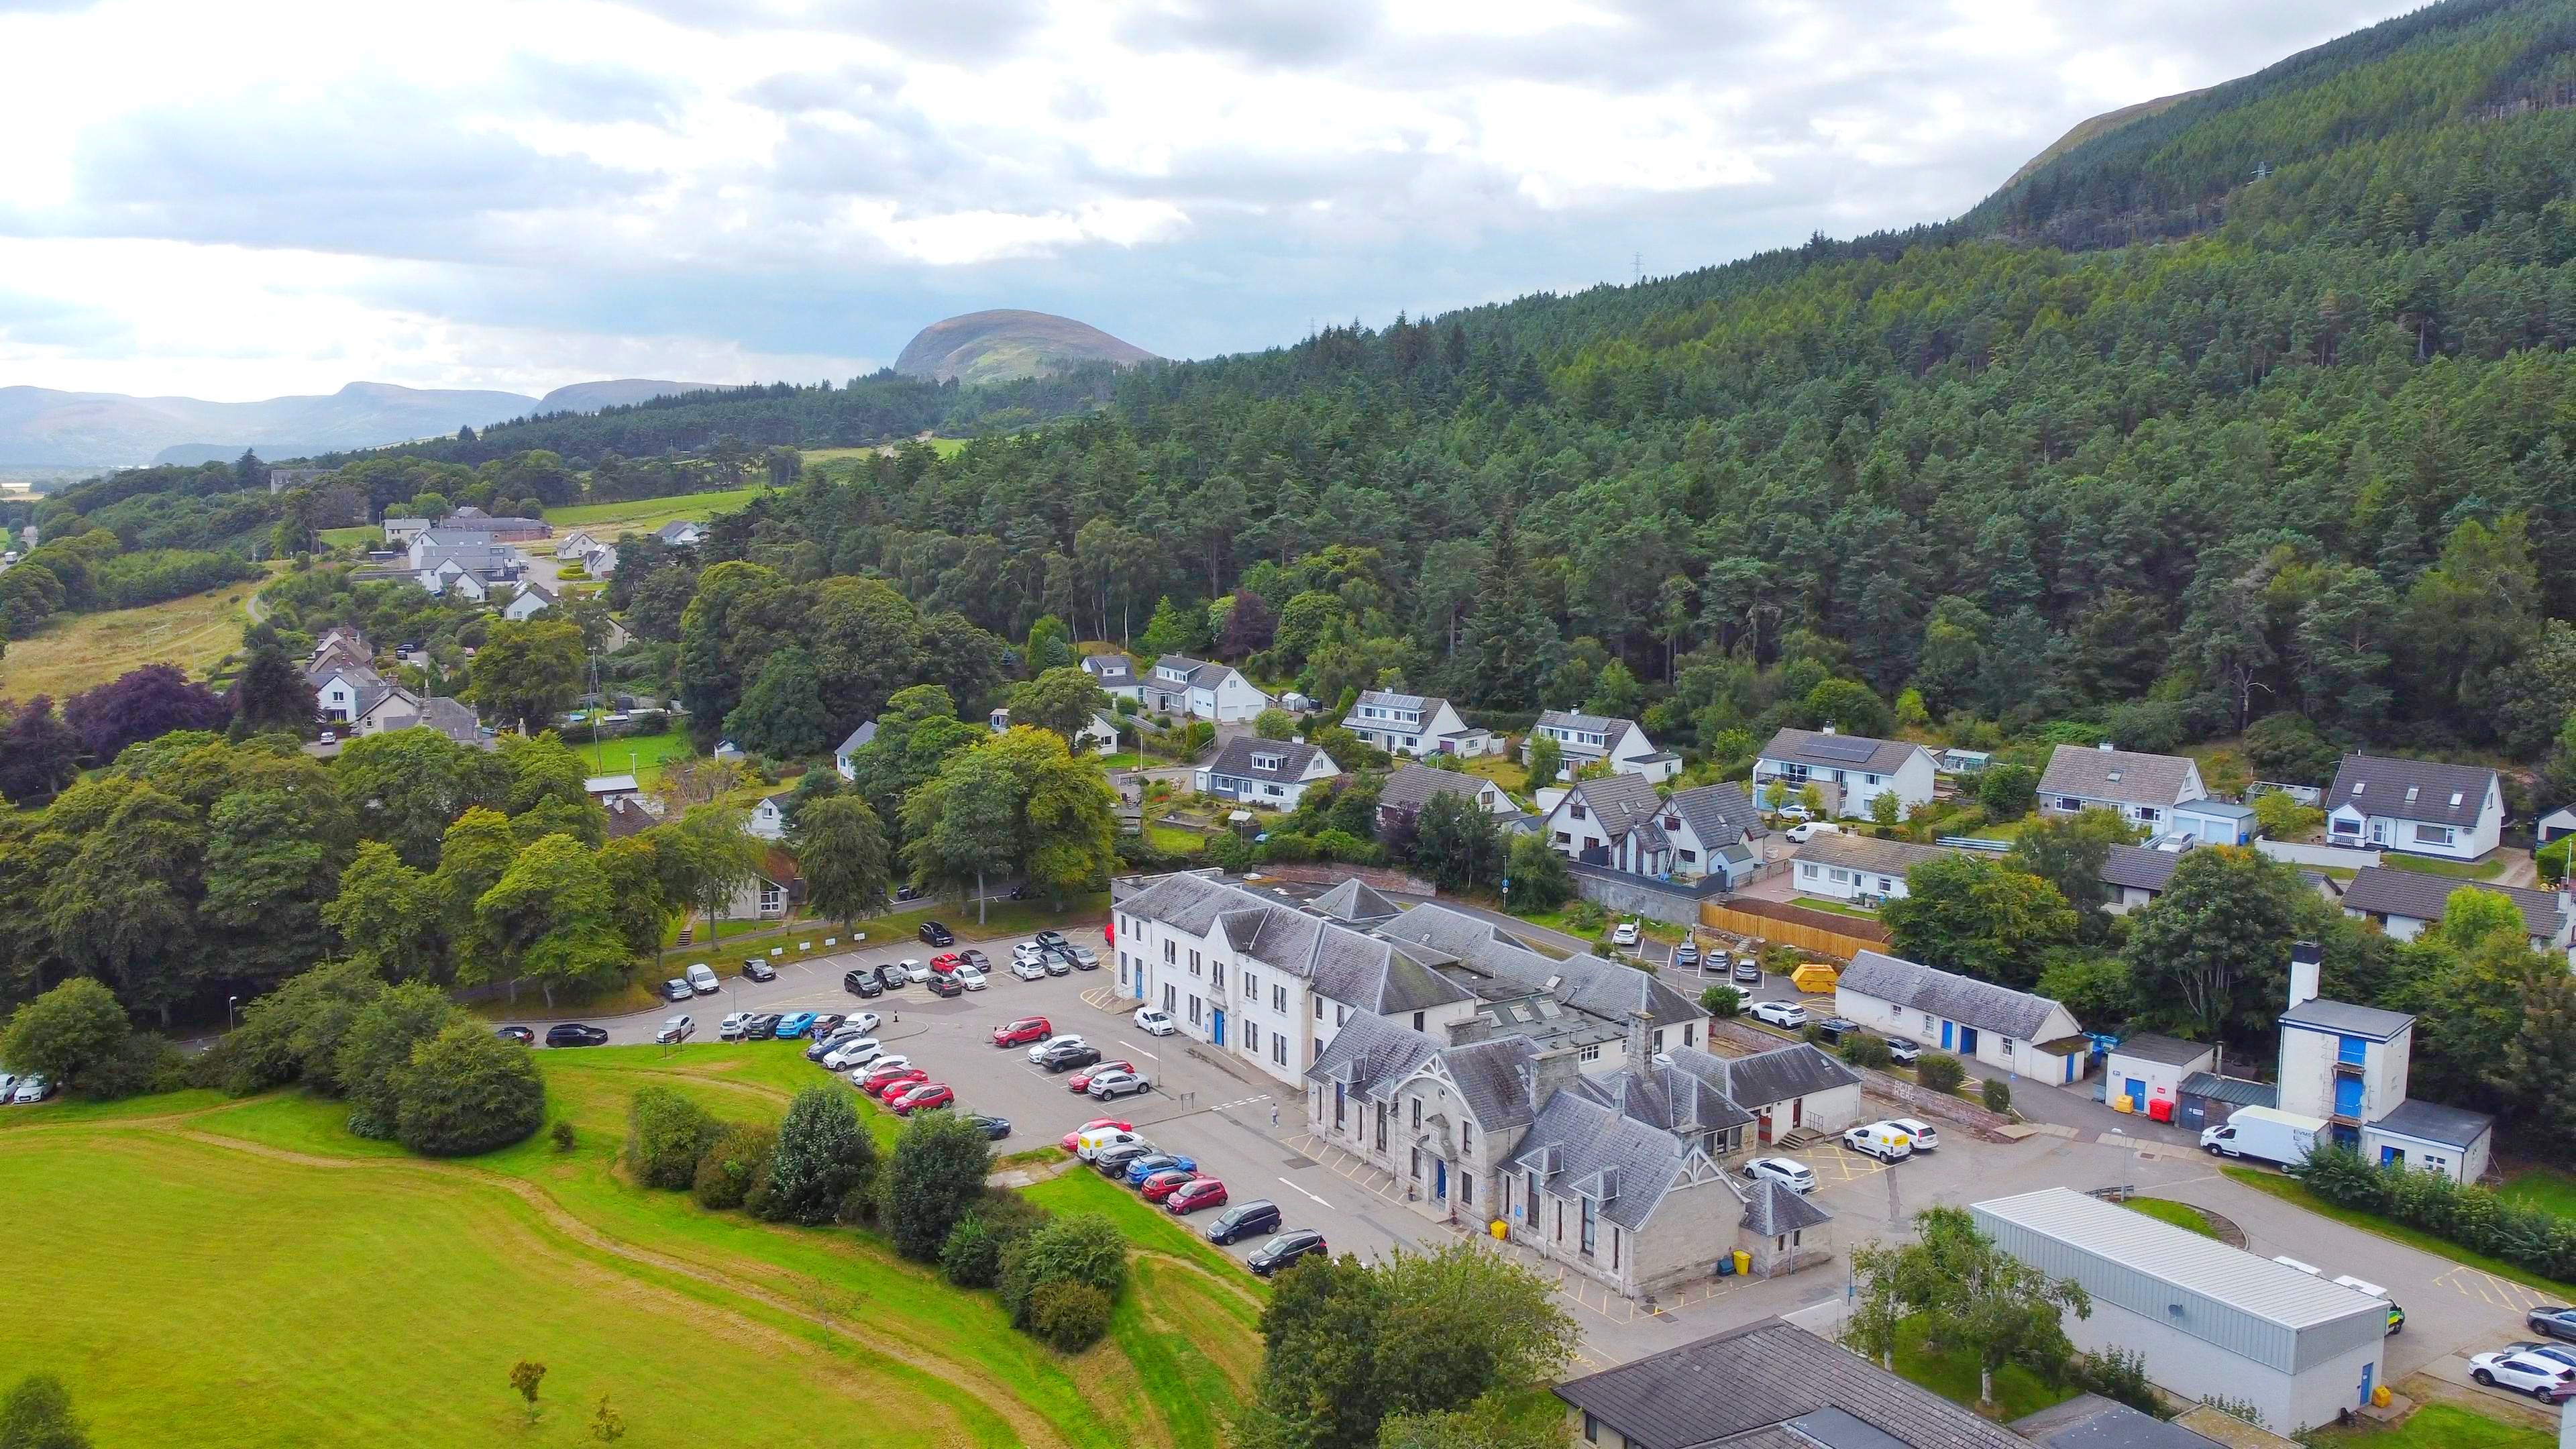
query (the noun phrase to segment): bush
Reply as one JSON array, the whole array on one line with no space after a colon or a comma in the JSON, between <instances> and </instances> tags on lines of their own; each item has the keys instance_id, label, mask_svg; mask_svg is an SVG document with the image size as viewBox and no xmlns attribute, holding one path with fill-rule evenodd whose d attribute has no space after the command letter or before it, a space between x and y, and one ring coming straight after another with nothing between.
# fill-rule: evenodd
<instances>
[{"instance_id":1,"label":"bush","mask_svg":"<svg viewBox=\"0 0 2576 1449\"><path fill-rule=\"evenodd\" d=\"M906 1122L883 1174L884 1226L898 1252L919 1262L937 1261L951 1231L982 1196L990 1164L989 1144L975 1126L951 1112L916 1113Z\"/></svg>"},{"instance_id":2,"label":"bush","mask_svg":"<svg viewBox=\"0 0 2576 1449\"><path fill-rule=\"evenodd\" d=\"M2290 1170L2309 1190L2330 1204L2383 1216L2539 1274L2562 1279L2576 1276L2576 1222L2543 1209L2508 1203L2484 1187L2460 1184L2438 1173L2372 1165L2348 1148L2324 1148Z\"/></svg>"},{"instance_id":3,"label":"bush","mask_svg":"<svg viewBox=\"0 0 2576 1449\"><path fill-rule=\"evenodd\" d=\"M1988 1110L1999 1114L2009 1112L2011 1108L2012 1095L2010 1085L2002 1080L1989 1079L1982 1082L1981 1093L1983 1104Z\"/></svg>"},{"instance_id":4,"label":"bush","mask_svg":"<svg viewBox=\"0 0 2576 1449\"><path fill-rule=\"evenodd\" d=\"M1015 1326L1049 1337L1036 1326L1038 1296L1049 1286L1068 1281L1085 1285L1099 1293L1106 1305L1124 1288L1127 1272L1126 1241L1111 1221L1097 1213L1072 1215L1049 1223L1008 1246L1003 1253L999 1295Z\"/></svg>"},{"instance_id":5,"label":"bush","mask_svg":"<svg viewBox=\"0 0 2576 1449\"><path fill-rule=\"evenodd\" d=\"M1700 998L1700 1004L1713 1018L1728 1019L1737 1016L1742 1008L1742 995L1735 987L1724 985L1713 985L1704 990Z\"/></svg>"},{"instance_id":6,"label":"bush","mask_svg":"<svg viewBox=\"0 0 2576 1449\"><path fill-rule=\"evenodd\" d=\"M713 1211L742 1207L755 1184L770 1164L779 1136L778 1131L763 1125L737 1124L724 1128L698 1159L691 1189L697 1205Z\"/></svg>"},{"instance_id":7,"label":"bush","mask_svg":"<svg viewBox=\"0 0 2576 1449\"><path fill-rule=\"evenodd\" d=\"M2079 1388L2159 1418L2171 1417L2147 1375L2142 1353L2113 1346L2101 1352L2080 1352L2070 1366L2070 1377Z\"/></svg>"},{"instance_id":8,"label":"bush","mask_svg":"<svg viewBox=\"0 0 2576 1449\"><path fill-rule=\"evenodd\" d=\"M1916 1077L1919 1084L1941 1093L1954 1093L1965 1079L1964 1067L1956 1057L1937 1053L1923 1053L1916 1064Z\"/></svg>"},{"instance_id":9,"label":"bush","mask_svg":"<svg viewBox=\"0 0 2576 1449\"><path fill-rule=\"evenodd\" d=\"M767 1220L819 1224L835 1221L846 1198L867 1188L876 1168L875 1141L859 1120L851 1095L837 1085L808 1087L797 1094L780 1128L765 1191L753 1205L753 1212Z\"/></svg>"},{"instance_id":10,"label":"bush","mask_svg":"<svg viewBox=\"0 0 2576 1449\"><path fill-rule=\"evenodd\" d=\"M551 1139L555 1150L560 1153L571 1153L577 1146L577 1131L569 1120L558 1120L551 1130Z\"/></svg>"},{"instance_id":11,"label":"bush","mask_svg":"<svg viewBox=\"0 0 2576 1449\"><path fill-rule=\"evenodd\" d=\"M1826 1046L1831 1044L1831 1037L1822 1024L1812 1022L1801 1029L1800 1038L1811 1045Z\"/></svg>"},{"instance_id":12,"label":"bush","mask_svg":"<svg viewBox=\"0 0 2576 1449\"><path fill-rule=\"evenodd\" d=\"M1046 1283L1034 1292L1028 1329L1036 1338L1063 1353L1077 1353L1097 1343L1107 1333L1112 1313L1112 1298L1088 1284L1069 1279Z\"/></svg>"},{"instance_id":13,"label":"bush","mask_svg":"<svg viewBox=\"0 0 2576 1449\"><path fill-rule=\"evenodd\" d=\"M1004 1248L1004 1238L980 1217L968 1216L953 1227L941 1250L940 1263L943 1276L954 1285L967 1288L992 1288L999 1282Z\"/></svg>"},{"instance_id":14,"label":"bush","mask_svg":"<svg viewBox=\"0 0 2576 1449\"><path fill-rule=\"evenodd\" d=\"M1892 1057L1886 1042L1880 1038L1855 1033L1842 1044L1840 1054L1844 1061L1856 1067L1883 1069L1891 1065Z\"/></svg>"},{"instance_id":15,"label":"bush","mask_svg":"<svg viewBox=\"0 0 2576 1449\"><path fill-rule=\"evenodd\" d=\"M176 1089L186 1083L184 1060L176 1048L157 1034L138 1033L129 1035L115 1050L84 1068L79 1081L80 1094L94 1100L112 1100Z\"/></svg>"},{"instance_id":16,"label":"bush","mask_svg":"<svg viewBox=\"0 0 2576 1449\"><path fill-rule=\"evenodd\" d=\"M381 1140L398 1138L402 1090L417 1050L460 1021L464 1014L437 988L426 983L408 983L385 989L350 1014L339 1036L333 1069L351 1104L347 1127L355 1135ZM487 1035L496 1045L508 1045ZM524 1056L525 1049L510 1048Z\"/></svg>"},{"instance_id":17,"label":"bush","mask_svg":"<svg viewBox=\"0 0 2576 1449\"><path fill-rule=\"evenodd\" d=\"M2004 822L2018 819L2030 812L2036 802L2037 772L2029 766L1995 763L1989 765L1980 775L1978 785L1978 801L1990 820Z\"/></svg>"},{"instance_id":18,"label":"bush","mask_svg":"<svg viewBox=\"0 0 2576 1449\"><path fill-rule=\"evenodd\" d=\"M546 1089L529 1051L496 1037L478 1023L459 1020L416 1048L398 1090L397 1138L408 1150L428 1156L465 1156L489 1151L528 1138L544 1123Z\"/></svg>"},{"instance_id":19,"label":"bush","mask_svg":"<svg viewBox=\"0 0 2576 1449\"><path fill-rule=\"evenodd\" d=\"M72 977L17 1008L0 1038L0 1064L19 1074L39 1074L72 1090L87 1091L86 1072L103 1065L124 1049L132 1030L124 1010L107 986L91 977Z\"/></svg>"},{"instance_id":20,"label":"bush","mask_svg":"<svg viewBox=\"0 0 2576 1449\"><path fill-rule=\"evenodd\" d=\"M625 1167L640 1185L670 1190L688 1190L696 1181L699 1161L725 1130L708 1112L673 1088L650 1085L637 1091L630 1104L629 1129L624 1151Z\"/></svg>"}]
</instances>

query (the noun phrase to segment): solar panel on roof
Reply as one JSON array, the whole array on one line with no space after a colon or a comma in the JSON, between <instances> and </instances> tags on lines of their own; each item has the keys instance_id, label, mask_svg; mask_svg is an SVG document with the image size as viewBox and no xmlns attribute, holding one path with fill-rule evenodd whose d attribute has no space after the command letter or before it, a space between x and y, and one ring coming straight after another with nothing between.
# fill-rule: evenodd
<instances>
[{"instance_id":1,"label":"solar panel on roof","mask_svg":"<svg viewBox=\"0 0 2576 1449\"><path fill-rule=\"evenodd\" d=\"M1849 739L1828 738L1809 741L1802 753L1837 762L1855 763L1867 760L1875 753L1876 743Z\"/></svg>"}]
</instances>

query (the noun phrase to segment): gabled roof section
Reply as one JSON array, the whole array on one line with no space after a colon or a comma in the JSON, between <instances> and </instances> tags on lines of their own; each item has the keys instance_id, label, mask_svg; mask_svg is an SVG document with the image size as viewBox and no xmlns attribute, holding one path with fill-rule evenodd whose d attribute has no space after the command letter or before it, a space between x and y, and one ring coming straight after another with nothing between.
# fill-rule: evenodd
<instances>
[{"instance_id":1,"label":"gabled roof section","mask_svg":"<svg viewBox=\"0 0 2576 1449\"><path fill-rule=\"evenodd\" d=\"M1840 975L1838 987L1970 1026L2022 1040L2036 1040L2050 1013L2060 1004L2049 999L1871 951L1861 951Z\"/></svg>"},{"instance_id":2,"label":"gabled roof section","mask_svg":"<svg viewBox=\"0 0 2576 1449\"><path fill-rule=\"evenodd\" d=\"M2451 895L2459 889L2473 889L2501 896L2518 907L2529 934L2548 941L2560 930L2560 894L2519 887L2494 885L2410 870L2373 866L2361 869L2345 889L2342 903L2347 910L2436 922L2442 919Z\"/></svg>"},{"instance_id":3,"label":"gabled roof section","mask_svg":"<svg viewBox=\"0 0 2576 1449\"><path fill-rule=\"evenodd\" d=\"M1338 920L1366 929L1396 916L1400 910L1392 901L1357 877L1352 877L1315 898L1310 905Z\"/></svg>"},{"instance_id":4,"label":"gabled roof section","mask_svg":"<svg viewBox=\"0 0 2576 1449\"><path fill-rule=\"evenodd\" d=\"M1717 849L1746 837L1767 835L1758 807L1741 782L1725 782L1676 792L1665 803L1666 812L1685 821L1707 847Z\"/></svg>"},{"instance_id":5,"label":"gabled roof section","mask_svg":"<svg viewBox=\"0 0 2576 1449\"><path fill-rule=\"evenodd\" d=\"M1861 1079L1849 1067L1811 1044L1799 1043L1741 1057L1725 1057L1689 1046L1668 1051L1674 1069L1717 1087L1736 1106L1749 1110L1857 1083Z\"/></svg>"},{"instance_id":6,"label":"gabled roof section","mask_svg":"<svg viewBox=\"0 0 2576 1449\"><path fill-rule=\"evenodd\" d=\"M1637 774L1616 774L1577 782L1558 806L1561 810L1579 799L1608 835L1615 839L1644 822L1650 822L1663 806L1652 782Z\"/></svg>"},{"instance_id":7,"label":"gabled roof section","mask_svg":"<svg viewBox=\"0 0 2576 1449\"><path fill-rule=\"evenodd\" d=\"M1893 775L1921 748L1910 743L1846 734L1783 728L1759 751L1759 758L1806 765L1811 768L1852 770Z\"/></svg>"},{"instance_id":8,"label":"gabled roof section","mask_svg":"<svg viewBox=\"0 0 2576 1449\"><path fill-rule=\"evenodd\" d=\"M1774 1179L1764 1178L1752 1186L1743 1219L1744 1228L1760 1236L1778 1236L1819 1226L1832 1221L1832 1215L1806 1197Z\"/></svg>"},{"instance_id":9,"label":"gabled roof section","mask_svg":"<svg viewBox=\"0 0 2576 1449\"><path fill-rule=\"evenodd\" d=\"M858 726L838 747L836 754L844 756L852 755L874 740L878 729L877 721L871 720Z\"/></svg>"},{"instance_id":10,"label":"gabled roof section","mask_svg":"<svg viewBox=\"0 0 2576 1449\"><path fill-rule=\"evenodd\" d=\"M1435 971L1432 963L1415 955L1429 948L1409 947L1372 937L1335 932L1319 953L1314 979L1315 990L1335 1000L1381 1016L1398 1017L1439 1007L1475 1001L1473 994Z\"/></svg>"},{"instance_id":11,"label":"gabled roof section","mask_svg":"<svg viewBox=\"0 0 2576 1449\"><path fill-rule=\"evenodd\" d=\"M1381 807L1417 809L1437 795L1450 793L1472 801L1493 785L1485 778L1460 771L1439 769L1422 763L1407 763L1389 775L1381 789L1379 801Z\"/></svg>"},{"instance_id":12,"label":"gabled roof section","mask_svg":"<svg viewBox=\"0 0 2576 1449\"><path fill-rule=\"evenodd\" d=\"M1634 721L1624 718L1597 716L1572 711L1546 711L1537 718L1534 728L1557 728L1582 733L1598 733L1602 738L1601 752L1606 755L1615 753L1630 731L1642 732ZM1589 750L1590 746L1577 746Z\"/></svg>"},{"instance_id":13,"label":"gabled roof section","mask_svg":"<svg viewBox=\"0 0 2576 1449\"><path fill-rule=\"evenodd\" d=\"M475 711L463 702L452 698L432 696L421 700L418 707L421 725L436 730L457 743L475 745L481 744L479 719Z\"/></svg>"},{"instance_id":14,"label":"gabled roof section","mask_svg":"<svg viewBox=\"0 0 2576 1449\"><path fill-rule=\"evenodd\" d=\"M2109 848L2100 878L2106 884L2116 887L2158 892L2166 889L2184 853L2155 850L2140 846L2114 845Z\"/></svg>"},{"instance_id":15,"label":"gabled roof section","mask_svg":"<svg viewBox=\"0 0 2576 1449\"><path fill-rule=\"evenodd\" d=\"M2192 761L2182 757L2070 745L2057 745L2037 787L2041 796L2066 795L2088 799L2171 808L2177 804L2195 769Z\"/></svg>"},{"instance_id":16,"label":"gabled roof section","mask_svg":"<svg viewBox=\"0 0 2576 1449\"><path fill-rule=\"evenodd\" d=\"M2322 803L2330 813L2349 804L2365 816L2383 816L2408 821L2471 828L2477 824L2489 791L2498 778L2491 768L2353 754L2344 757Z\"/></svg>"},{"instance_id":17,"label":"gabled roof section","mask_svg":"<svg viewBox=\"0 0 2576 1449\"><path fill-rule=\"evenodd\" d=\"M1509 992L1478 992L1484 999L1543 990L1565 1005L1624 1031L1632 1011L1644 1009L1652 1026L1667 1026L1697 1020L1704 1015L1696 1003L1648 972L1596 957L1552 958L1505 934L1488 920L1428 902L1413 907L1379 928L1378 935L1431 947L1455 958L1467 971L1519 988Z\"/></svg>"},{"instance_id":18,"label":"gabled roof section","mask_svg":"<svg viewBox=\"0 0 2576 1449\"><path fill-rule=\"evenodd\" d=\"M1180 672L1184 683L1192 687L1215 688L1222 682L1231 667L1176 655L1162 655L1156 662L1156 670L1172 669Z\"/></svg>"},{"instance_id":19,"label":"gabled roof section","mask_svg":"<svg viewBox=\"0 0 2576 1449\"><path fill-rule=\"evenodd\" d=\"M1267 740L1249 736L1239 736L1229 741L1207 768L1213 774L1280 783L1293 783L1305 780L1311 767L1319 760L1335 773L1339 767L1316 745L1304 742ZM1277 767L1256 764L1254 756L1277 757L1282 761Z\"/></svg>"},{"instance_id":20,"label":"gabled roof section","mask_svg":"<svg viewBox=\"0 0 2576 1449\"><path fill-rule=\"evenodd\" d=\"M1521 1073L1536 1056L1536 1050L1525 1038L1505 1037L1443 1048L1436 1055L1478 1126L1489 1131L1525 1125L1533 1120L1534 1111Z\"/></svg>"},{"instance_id":21,"label":"gabled roof section","mask_svg":"<svg viewBox=\"0 0 2576 1449\"><path fill-rule=\"evenodd\" d=\"M1559 1090L1541 1110L1503 1170L1523 1172L1542 1169L1552 1147L1559 1170L1546 1176L1543 1186L1549 1192L1593 1197L1599 1203L1601 1215L1634 1232L1651 1217L1696 1149L1668 1132L1630 1117L1610 1106L1569 1090Z\"/></svg>"},{"instance_id":22,"label":"gabled roof section","mask_svg":"<svg viewBox=\"0 0 2576 1449\"><path fill-rule=\"evenodd\" d=\"M1102 687L1123 687L1136 683L1132 661L1122 654L1090 654L1082 657L1078 662Z\"/></svg>"},{"instance_id":23,"label":"gabled roof section","mask_svg":"<svg viewBox=\"0 0 2576 1449\"><path fill-rule=\"evenodd\" d=\"M1946 847L1924 845L1841 832L1815 834L1794 853L1798 861L1892 876L1904 876L1917 864L1961 853Z\"/></svg>"}]
</instances>

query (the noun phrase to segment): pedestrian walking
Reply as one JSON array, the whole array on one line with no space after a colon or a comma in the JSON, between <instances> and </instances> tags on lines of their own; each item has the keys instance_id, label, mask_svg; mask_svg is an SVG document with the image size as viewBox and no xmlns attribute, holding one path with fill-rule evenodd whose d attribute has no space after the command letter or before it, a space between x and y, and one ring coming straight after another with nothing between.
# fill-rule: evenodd
<instances>
[{"instance_id":1,"label":"pedestrian walking","mask_svg":"<svg viewBox=\"0 0 2576 1449\"><path fill-rule=\"evenodd\" d=\"M1270 1120L1273 1127L1279 1126L1280 1117L1279 1108L1275 1100L1270 1107Z\"/></svg>"}]
</instances>

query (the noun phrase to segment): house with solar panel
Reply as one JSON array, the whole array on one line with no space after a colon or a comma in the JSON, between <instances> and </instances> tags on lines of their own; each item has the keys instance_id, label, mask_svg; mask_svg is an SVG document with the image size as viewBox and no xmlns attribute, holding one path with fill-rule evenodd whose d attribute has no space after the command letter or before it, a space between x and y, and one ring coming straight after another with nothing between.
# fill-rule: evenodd
<instances>
[{"instance_id":1,"label":"house with solar panel","mask_svg":"<svg viewBox=\"0 0 2576 1449\"><path fill-rule=\"evenodd\" d=\"M1396 756L1420 757L1432 754L1447 754L1469 759L1499 750L1499 741L1489 730L1469 726L1448 699L1380 690L1362 691L1341 724L1364 743Z\"/></svg>"},{"instance_id":2,"label":"house with solar panel","mask_svg":"<svg viewBox=\"0 0 2576 1449\"><path fill-rule=\"evenodd\" d=\"M1772 781L1783 783L1793 799L1808 785L1819 787L1827 816L1866 816L1878 795L1894 792L1902 811L1930 803L1934 798L1935 762L1929 751L1912 743L1841 734L1829 724L1820 730L1780 729L1762 749L1755 760L1751 782L1755 800L1763 800Z\"/></svg>"}]
</instances>

